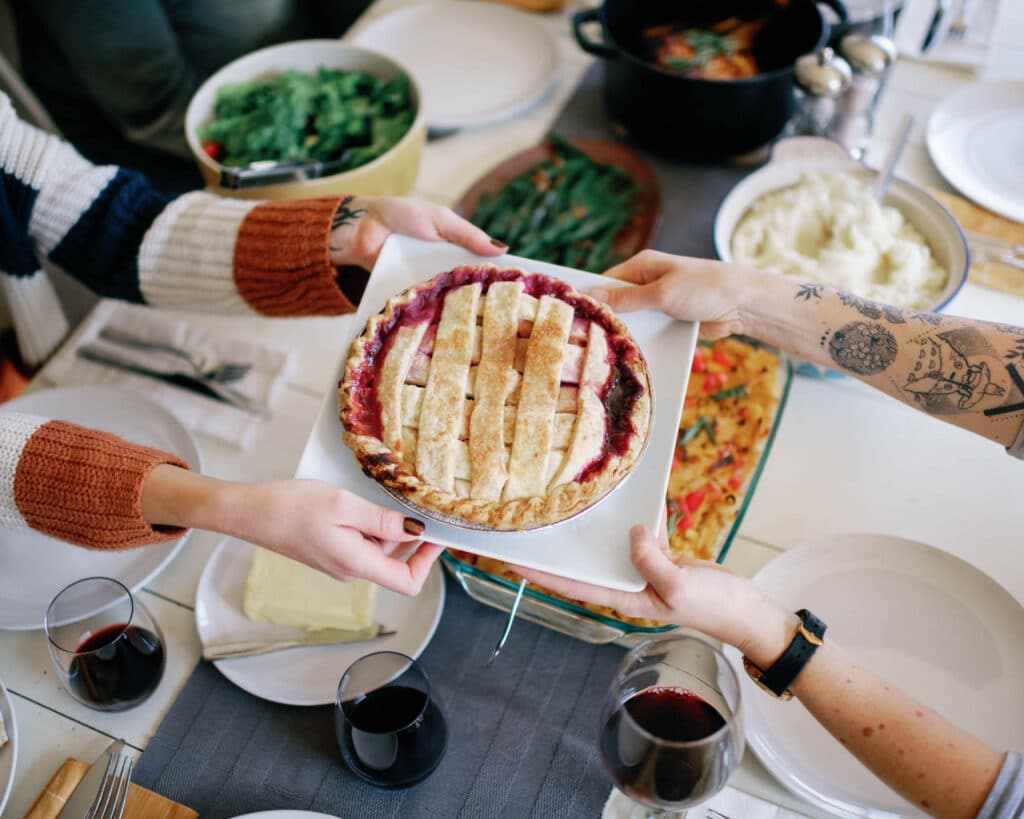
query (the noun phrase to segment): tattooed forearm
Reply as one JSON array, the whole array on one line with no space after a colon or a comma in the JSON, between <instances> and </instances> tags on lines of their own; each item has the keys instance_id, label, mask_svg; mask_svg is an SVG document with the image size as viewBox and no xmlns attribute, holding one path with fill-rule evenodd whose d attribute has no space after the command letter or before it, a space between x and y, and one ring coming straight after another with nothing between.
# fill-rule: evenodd
<instances>
[{"instance_id":1,"label":"tattooed forearm","mask_svg":"<svg viewBox=\"0 0 1024 819\"><path fill-rule=\"evenodd\" d=\"M844 369L862 375L875 375L883 372L896 360L897 344L895 337L880 324L863 321L855 321L844 326L834 333L828 343L830 355L833 361Z\"/></svg>"},{"instance_id":2,"label":"tattooed forearm","mask_svg":"<svg viewBox=\"0 0 1024 819\"><path fill-rule=\"evenodd\" d=\"M800 282L779 277L771 287L772 301L757 307L756 321L764 323L762 337L815 364L832 368L859 378L909 406L1008 446L1018 439L1024 419L1024 327L893 307L816 283Z\"/></svg>"}]
</instances>

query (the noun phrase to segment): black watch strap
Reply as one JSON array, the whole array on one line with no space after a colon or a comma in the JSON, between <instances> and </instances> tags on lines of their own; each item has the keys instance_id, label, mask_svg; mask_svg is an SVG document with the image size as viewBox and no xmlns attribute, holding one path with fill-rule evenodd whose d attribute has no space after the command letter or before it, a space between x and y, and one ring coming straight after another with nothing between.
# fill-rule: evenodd
<instances>
[{"instance_id":1,"label":"black watch strap","mask_svg":"<svg viewBox=\"0 0 1024 819\"><path fill-rule=\"evenodd\" d=\"M795 636L783 654L768 669L761 671L744 657L744 664L751 675L760 686L776 697L788 699L793 695L788 690L823 641L827 626L807 609L801 609L795 613L801 619L801 623Z\"/></svg>"}]
</instances>

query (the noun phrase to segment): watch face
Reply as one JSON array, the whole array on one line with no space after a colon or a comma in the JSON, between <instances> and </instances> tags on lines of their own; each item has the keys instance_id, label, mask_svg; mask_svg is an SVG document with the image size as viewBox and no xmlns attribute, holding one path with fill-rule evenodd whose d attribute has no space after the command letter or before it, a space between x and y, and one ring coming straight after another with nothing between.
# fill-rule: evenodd
<instances>
[{"instance_id":1,"label":"watch face","mask_svg":"<svg viewBox=\"0 0 1024 819\"><path fill-rule=\"evenodd\" d=\"M345 439L366 473L419 508L498 530L521 530L557 522L577 514L600 499L632 470L639 458L650 428L651 402L647 364L626 328L609 308L555 278L519 270L474 265L449 271L394 296L353 344L338 394Z\"/></svg>"}]
</instances>

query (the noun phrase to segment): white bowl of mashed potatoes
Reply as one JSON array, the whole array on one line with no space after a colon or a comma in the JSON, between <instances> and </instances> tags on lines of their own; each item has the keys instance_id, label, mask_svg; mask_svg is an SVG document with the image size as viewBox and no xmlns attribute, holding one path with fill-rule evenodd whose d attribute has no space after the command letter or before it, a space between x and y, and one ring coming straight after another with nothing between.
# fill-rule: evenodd
<instances>
[{"instance_id":1,"label":"white bowl of mashed potatoes","mask_svg":"<svg viewBox=\"0 0 1024 819\"><path fill-rule=\"evenodd\" d=\"M966 278L969 260L965 237L954 217L927 192L902 180L893 178L882 204L875 201L870 190L877 173L850 159L788 159L770 162L735 187L722 203L715 220L714 239L719 258L788 275L800 280L818 282L879 302L924 311L940 311L958 292Z\"/></svg>"},{"instance_id":2,"label":"white bowl of mashed potatoes","mask_svg":"<svg viewBox=\"0 0 1024 819\"><path fill-rule=\"evenodd\" d=\"M894 177L881 204L874 201L869 190L878 173L853 160L835 143L814 138L796 138L778 142L771 162L748 176L731 191L720 206L714 223L714 242L719 258L794 276L794 281L823 283L872 300L928 312L943 310L966 282L969 261L967 242L960 225L944 206L923 189ZM816 376L834 376L840 374L808 362L794 361L798 373Z\"/></svg>"}]
</instances>

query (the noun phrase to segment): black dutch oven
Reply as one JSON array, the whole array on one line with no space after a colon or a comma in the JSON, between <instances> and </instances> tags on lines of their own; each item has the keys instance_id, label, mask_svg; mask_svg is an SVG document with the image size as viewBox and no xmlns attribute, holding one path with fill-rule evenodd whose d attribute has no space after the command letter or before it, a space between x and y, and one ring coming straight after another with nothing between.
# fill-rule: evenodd
<instances>
[{"instance_id":1,"label":"black dutch oven","mask_svg":"<svg viewBox=\"0 0 1024 819\"><path fill-rule=\"evenodd\" d=\"M710 158L743 154L766 144L779 135L795 110L793 67L797 58L827 44L830 29L815 0L789 0L784 5L774 0L605 0L603 7L578 12L573 19L575 36L582 49L604 59L605 95L610 119L625 129L635 141L661 153L680 158ZM754 19L770 14L770 18L754 40L753 53L760 72L754 77L735 80L709 80L686 77L660 68L645 57L643 33L650 26L671 23L703 29L730 17ZM601 23L603 36L597 41L587 38L583 25L594 21ZM840 0L820 0L846 22L848 13Z\"/></svg>"}]
</instances>

